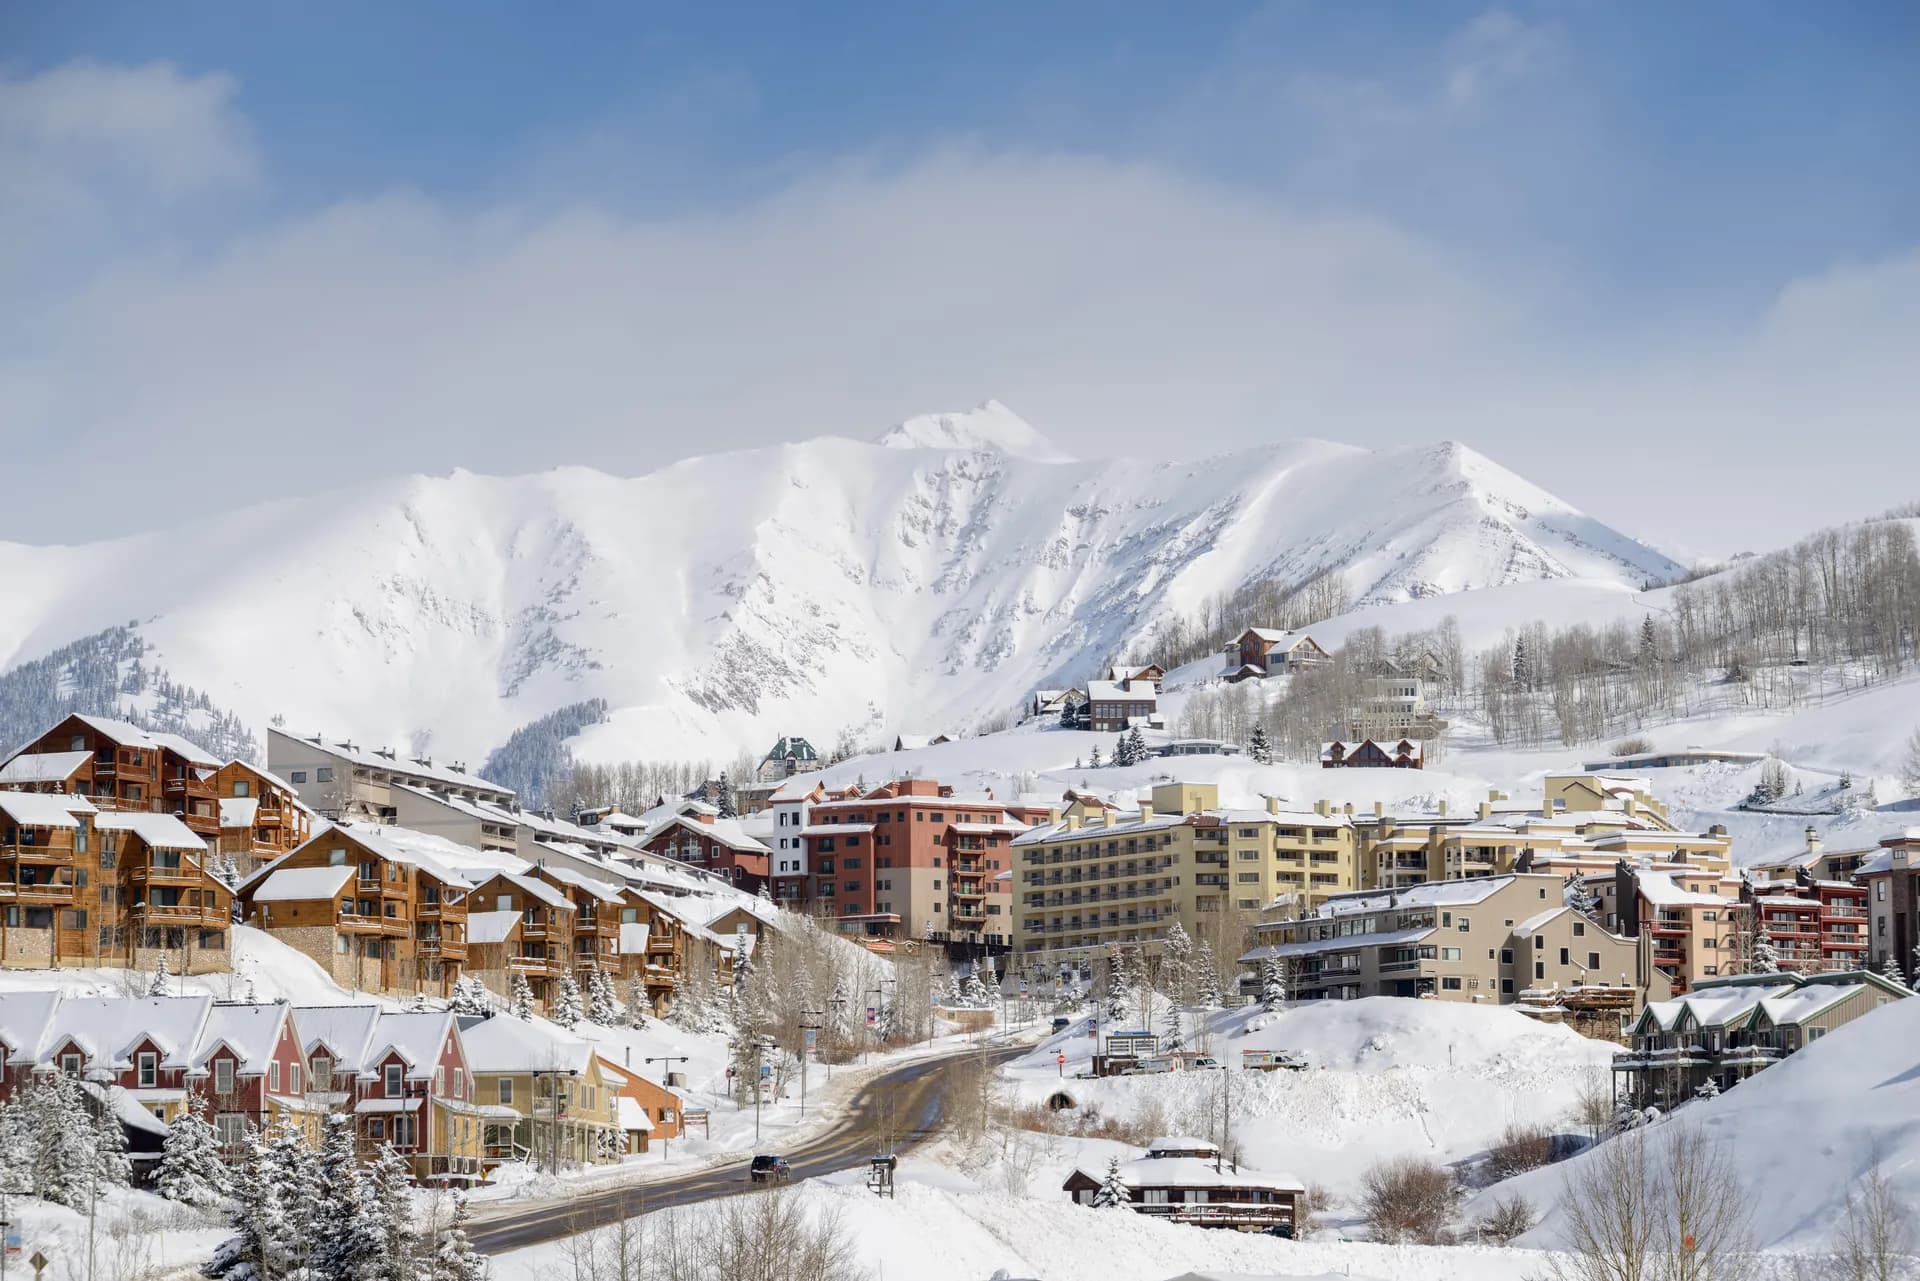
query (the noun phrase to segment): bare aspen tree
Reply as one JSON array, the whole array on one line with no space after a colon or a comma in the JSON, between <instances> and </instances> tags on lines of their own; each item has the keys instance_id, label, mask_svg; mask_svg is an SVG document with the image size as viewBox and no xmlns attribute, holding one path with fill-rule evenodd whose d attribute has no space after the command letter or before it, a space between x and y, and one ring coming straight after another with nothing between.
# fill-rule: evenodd
<instances>
[{"instance_id":1,"label":"bare aspen tree","mask_svg":"<svg viewBox=\"0 0 1920 1281\"><path fill-rule=\"evenodd\" d=\"M1737 1281L1752 1274L1751 1218L1746 1194L1724 1147L1698 1125L1680 1123L1664 1131L1667 1142L1660 1189L1664 1202L1658 1237L1661 1281Z\"/></svg>"},{"instance_id":2,"label":"bare aspen tree","mask_svg":"<svg viewBox=\"0 0 1920 1281\"><path fill-rule=\"evenodd\" d=\"M1920 1274L1920 1259L1914 1256L1915 1234L1908 1208L1891 1185L1876 1147L1868 1170L1848 1196L1844 1216L1838 1228L1836 1266L1840 1281L1902 1281Z\"/></svg>"},{"instance_id":3,"label":"bare aspen tree","mask_svg":"<svg viewBox=\"0 0 1920 1281\"><path fill-rule=\"evenodd\" d=\"M1654 1281L1659 1276L1654 1260L1658 1210L1655 1174L1644 1132L1636 1130L1604 1143L1571 1168L1562 1202L1561 1251L1548 1259L1546 1276L1553 1281Z\"/></svg>"}]
</instances>

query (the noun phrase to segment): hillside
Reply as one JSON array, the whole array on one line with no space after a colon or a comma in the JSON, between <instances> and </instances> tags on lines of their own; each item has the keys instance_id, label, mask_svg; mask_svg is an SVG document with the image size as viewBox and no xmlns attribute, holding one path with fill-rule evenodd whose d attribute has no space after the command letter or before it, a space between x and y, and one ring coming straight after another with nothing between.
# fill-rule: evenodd
<instances>
[{"instance_id":1,"label":"hillside","mask_svg":"<svg viewBox=\"0 0 1920 1281\"><path fill-rule=\"evenodd\" d=\"M1717 1098L1689 1103L1648 1131L1656 1166L1679 1126L1700 1124L1713 1139L1725 1142L1737 1168L1759 1247L1789 1249L1827 1246L1859 1179L1877 1160L1902 1205L1920 1204L1920 1077L1915 1048L1920 1042L1920 999L1887 1005L1813 1044ZM1561 1221L1555 1207L1585 1156L1570 1162L1537 1170L1487 1191L1468 1210L1469 1217L1497 1196L1520 1192L1543 1211L1542 1222L1523 1242L1549 1249L1560 1243Z\"/></svg>"},{"instance_id":2,"label":"hillside","mask_svg":"<svg viewBox=\"0 0 1920 1281\"><path fill-rule=\"evenodd\" d=\"M1414 600L1503 585L1569 579L1618 594L1679 567L1459 444L1373 452L1319 441L1287 442L1199 462L1071 461L1008 410L991 403L974 412L909 420L874 444L834 438L690 460L632 479L575 467L508 479L466 473L385 481L108 542L66 547L0 546L0 577L14 587L14 607L0 623L0 665L8 669L129 618L157 665L256 726L279 714L293 727L477 758L523 725L563 705L604 697L612 714L573 745L586 759L732 754L793 730L830 743L835 735L968 728L1016 704L1035 685L1079 677L1162 617L1267 578L1293 583L1337 571L1358 604ZM205 567L193 573L155 572L160 564Z\"/></svg>"}]
</instances>

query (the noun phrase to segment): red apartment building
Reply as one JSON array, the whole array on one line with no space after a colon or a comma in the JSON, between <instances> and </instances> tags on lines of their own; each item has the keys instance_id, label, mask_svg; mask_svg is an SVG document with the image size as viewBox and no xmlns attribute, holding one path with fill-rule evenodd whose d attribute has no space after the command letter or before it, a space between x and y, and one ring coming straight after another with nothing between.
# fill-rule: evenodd
<instances>
[{"instance_id":1,"label":"red apartment building","mask_svg":"<svg viewBox=\"0 0 1920 1281\"><path fill-rule=\"evenodd\" d=\"M1792 879L1754 885L1752 898L1758 926L1772 943L1782 968L1808 974L1868 968L1869 932L1868 886L1845 881L1818 879L1802 867Z\"/></svg>"},{"instance_id":2,"label":"red apartment building","mask_svg":"<svg viewBox=\"0 0 1920 1281\"><path fill-rule=\"evenodd\" d=\"M934 779L901 777L850 798L814 803L802 832L808 876L803 900L818 914L836 917L841 932L867 939L923 939L966 950L1004 951L1011 946L1011 839L1051 813L1044 807L1008 806L986 793L964 797Z\"/></svg>"}]
</instances>

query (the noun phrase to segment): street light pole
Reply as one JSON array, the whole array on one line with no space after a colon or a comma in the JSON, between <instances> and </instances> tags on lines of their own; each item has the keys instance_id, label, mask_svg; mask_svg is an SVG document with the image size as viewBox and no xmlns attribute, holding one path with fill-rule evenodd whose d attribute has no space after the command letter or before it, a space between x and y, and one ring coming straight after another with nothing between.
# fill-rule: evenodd
<instances>
[{"instance_id":1,"label":"street light pole","mask_svg":"<svg viewBox=\"0 0 1920 1281\"><path fill-rule=\"evenodd\" d=\"M816 1034L812 1039L817 1040L817 1034L821 1029L821 1023L816 1022L804 1022L800 1025L803 1032L802 1049L800 1058L801 1076L801 1089L800 1112L803 1118L805 1114L808 1070L807 1051L811 1040L805 1034L810 1033ZM803 1010L799 1012L803 1019L818 1020L823 1012L816 1010Z\"/></svg>"}]
</instances>

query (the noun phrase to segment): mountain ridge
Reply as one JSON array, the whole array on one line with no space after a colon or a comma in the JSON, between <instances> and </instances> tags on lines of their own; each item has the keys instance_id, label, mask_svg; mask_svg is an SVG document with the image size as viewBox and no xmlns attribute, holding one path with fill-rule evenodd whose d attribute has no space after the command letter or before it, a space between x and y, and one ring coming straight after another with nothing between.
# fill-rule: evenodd
<instances>
[{"instance_id":1,"label":"mountain ridge","mask_svg":"<svg viewBox=\"0 0 1920 1281\"><path fill-rule=\"evenodd\" d=\"M580 743L590 758L725 756L790 731L830 740L843 727L863 734L960 730L1017 703L1034 684L1078 678L1164 617L1263 578L1297 582L1328 571L1344 574L1355 602L1407 600L1541 578L1592 578L1633 585L1678 571L1678 565L1458 443L1371 451L1331 441L1283 441L1193 462L1071 461L1003 405L908 420L877 443L834 437L691 458L635 478L574 466L506 478L469 472L387 479L332 494L275 501L168 530L61 548L0 544L0 577L20 586L21 608L0 622L0 669L129 618L172 673L261 724L278 712L295 728L406 740L421 726L438 726L446 749L477 758L519 726L565 704L605 697L612 711ZM140 571L163 557L204 569L180 578Z\"/></svg>"}]
</instances>

